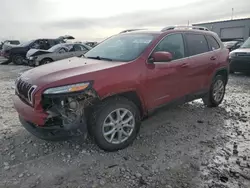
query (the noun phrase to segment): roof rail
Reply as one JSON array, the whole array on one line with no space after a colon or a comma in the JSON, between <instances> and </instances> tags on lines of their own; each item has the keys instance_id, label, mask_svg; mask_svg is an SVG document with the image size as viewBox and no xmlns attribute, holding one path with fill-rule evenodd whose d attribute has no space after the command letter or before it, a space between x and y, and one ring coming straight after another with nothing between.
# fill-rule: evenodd
<instances>
[{"instance_id":1,"label":"roof rail","mask_svg":"<svg viewBox=\"0 0 250 188\"><path fill-rule=\"evenodd\" d=\"M144 30L146 29L127 29L129 30L124 30L120 32L120 34L123 33L132 32L133 31Z\"/></svg>"},{"instance_id":2,"label":"roof rail","mask_svg":"<svg viewBox=\"0 0 250 188\"><path fill-rule=\"evenodd\" d=\"M195 29L200 30L209 31L209 29L205 27L193 26L170 26L166 27L161 30L162 32L170 30L179 29Z\"/></svg>"}]
</instances>

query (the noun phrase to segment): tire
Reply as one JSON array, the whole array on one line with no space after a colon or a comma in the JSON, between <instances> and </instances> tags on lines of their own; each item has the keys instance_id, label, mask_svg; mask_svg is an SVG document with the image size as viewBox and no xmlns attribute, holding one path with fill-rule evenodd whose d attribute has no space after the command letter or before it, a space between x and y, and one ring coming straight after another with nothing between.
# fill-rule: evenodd
<instances>
[{"instance_id":1,"label":"tire","mask_svg":"<svg viewBox=\"0 0 250 188\"><path fill-rule=\"evenodd\" d=\"M15 55L14 57L13 55L12 61L14 64L19 65L23 65L24 63L23 64L24 58L20 55Z\"/></svg>"},{"instance_id":2,"label":"tire","mask_svg":"<svg viewBox=\"0 0 250 188\"><path fill-rule=\"evenodd\" d=\"M53 60L49 58L44 58L46 59L42 59L40 62L40 65L43 65L53 62Z\"/></svg>"},{"instance_id":3,"label":"tire","mask_svg":"<svg viewBox=\"0 0 250 188\"><path fill-rule=\"evenodd\" d=\"M48 130L41 128L38 127L34 124L26 121L22 118L20 116L19 119L24 128L30 133L36 137L43 140L50 141L64 141L69 139L72 138L72 134L68 131L62 130L55 132L57 130Z\"/></svg>"},{"instance_id":4,"label":"tire","mask_svg":"<svg viewBox=\"0 0 250 188\"><path fill-rule=\"evenodd\" d=\"M233 74L236 73L232 70L228 71L231 73L229 74Z\"/></svg>"},{"instance_id":5,"label":"tire","mask_svg":"<svg viewBox=\"0 0 250 188\"><path fill-rule=\"evenodd\" d=\"M140 129L141 120L140 119L140 113L136 105L132 102L125 98L121 97L117 97L115 98L107 99L100 104L96 106L92 114L91 119L92 125L91 129L91 133L97 145L102 149L110 152L120 150L125 148L132 144L136 137ZM104 122L108 122L110 120L109 115L112 114L112 115L116 114L119 109L120 114L125 114L125 116L121 119L121 123L115 124L109 123L107 124L113 124L108 126L104 128ZM115 128L119 130L112 131L114 132L105 137L104 133L110 132L110 129L115 129ZM118 138L119 132L121 135L121 139L123 139L120 143ZM113 142L109 141L112 137L113 135ZM117 117L113 116L114 120L118 119ZM123 122L128 121L127 123L122 123L123 118ZM128 135L121 133L123 131ZM132 128L128 126L135 126ZM110 135L110 139L109 139L108 137ZM115 140L117 140L116 142L115 144Z\"/></svg>"},{"instance_id":6,"label":"tire","mask_svg":"<svg viewBox=\"0 0 250 188\"><path fill-rule=\"evenodd\" d=\"M206 96L202 98L203 101L206 106L211 107L216 107L220 105L223 100L225 93L225 88L226 84L225 79L224 77L220 75L216 75L214 79L213 80L212 84L209 91ZM220 90L221 91L217 90L218 93L217 93L219 97L217 99L214 93L216 88L217 85L220 89ZM221 86L218 86L219 85ZM219 95L220 94L222 95Z\"/></svg>"}]
</instances>

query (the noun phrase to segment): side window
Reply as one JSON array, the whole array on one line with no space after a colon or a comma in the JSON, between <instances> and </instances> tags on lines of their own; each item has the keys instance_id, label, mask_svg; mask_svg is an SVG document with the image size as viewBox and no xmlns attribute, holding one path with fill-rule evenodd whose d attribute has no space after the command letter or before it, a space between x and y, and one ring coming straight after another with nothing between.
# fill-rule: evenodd
<instances>
[{"instance_id":1,"label":"side window","mask_svg":"<svg viewBox=\"0 0 250 188\"><path fill-rule=\"evenodd\" d=\"M39 49L40 47L40 40L36 40L36 42L35 40L31 46L32 49Z\"/></svg>"},{"instance_id":2,"label":"side window","mask_svg":"<svg viewBox=\"0 0 250 188\"><path fill-rule=\"evenodd\" d=\"M210 50L215 50L220 48L220 46L216 39L212 36L209 35L205 37L207 37L208 44L209 42Z\"/></svg>"},{"instance_id":3,"label":"side window","mask_svg":"<svg viewBox=\"0 0 250 188\"><path fill-rule=\"evenodd\" d=\"M87 51L88 50L85 46L81 45L80 45L82 49L82 51Z\"/></svg>"},{"instance_id":4,"label":"side window","mask_svg":"<svg viewBox=\"0 0 250 188\"><path fill-rule=\"evenodd\" d=\"M69 47L68 45L69 52L73 52L76 51L74 47L76 45L70 45Z\"/></svg>"},{"instance_id":5,"label":"side window","mask_svg":"<svg viewBox=\"0 0 250 188\"><path fill-rule=\"evenodd\" d=\"M50 41L46 39L45 38L44 43L43 45L45 50L48 50L51 46L49 42Z\"/></svg>"},{"instance_id":6,"label":"side window","mask_svg":"<svg viewBox=\"0 0 250 188\"><path fill-rule=\"evenodd\" d=\"M170 52L172 54L173 58L173 60L180 59L185 57L184 44L182 34L169 34L171 35L167 35L157 46L154 51L155 52L161 51Z\"/></svg>"},{"instance_id":7,"label":"side window","mask_svg":"<svg viewBox=\"0 0 250 188\"><path fill-rule=\"evenodd\" d=\"M188 46L189 56L191 56L201 54L209 51L209 49L205 36L200 34L192 34L188 33L187 35L186 33L186 38Z\"/></svg>"},{"instance_id":8,"label":"side window","mask_svg":"<svg viewBox=\"0 0 250 188\"><path fill-rule=\"evenodd\" d=\"M49 41L49 45L52 47L57 44L58 44L57 40L47 40Z\"/></svg>"},{"instance_id":9,"label":"side window","mask_svg":"<svg viewBox=\"0 0 250 188\"><path fill-rule=\"evenodd\" d=\"M64 48L62 48L57 52L62 53L66 53L68 51Z\"/></svg>"},{"instance_id":10,"label":"side window","mask_svg":"<svg viewBox=\"0 0 250 188\"><path fill-rule=\"evenodd\" d=\"M74 47L75 51L86 51L87 50L84 46L77 44L75 44Z\"/></svg>"}]
</instances>

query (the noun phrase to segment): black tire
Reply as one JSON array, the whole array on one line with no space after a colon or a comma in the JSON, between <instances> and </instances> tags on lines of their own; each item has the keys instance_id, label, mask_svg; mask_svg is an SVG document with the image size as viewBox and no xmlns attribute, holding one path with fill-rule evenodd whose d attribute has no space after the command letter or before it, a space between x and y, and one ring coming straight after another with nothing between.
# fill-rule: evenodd
<instances>
[{"instance_id":1,"label":"black tire","mask_svg":"<svg viewBox=\"0 0 250 188\"><path fill-rule=\"evenodd\" d=\"M40 65L44 65L52 62L54 61L50 58L45 58L41 60L39 64Z\"/></svg>"},{"instance_id":2,"label":"black tire","mask_svg":"<svg viewBox=\"0 0 250 188\"><path fill-rule=\"evenodd\" d=\"M24 62L24 58L20 55L14 55L12 58L12 62L17 65L23 65L24 64L23 60Z\"/></svg>"},{"instance_id":3,"label":"black tire","mask_svg":"<svg viewBox=\"0 0 250 188\"><path fill-rule=\"evenodd\" d=\"M206 96L202 98L203 101L206 106L211 107L216 107L220 105L224 98L225 93L225 89L226 83L225 78L221 75L216 75L210 87L210 89ZM216 100L214 94L213 95L214 89L214 87L217 82L221 82L222 81L223 83L223 89L222 93L221 98L218 99L220 100Z\"/></svg>"},{"instance_id":4,"label":"black tire","mask_svg":"<svg viewBox=\"0 0 250 188\"><path fill-rule=\"evenodd\" d=\"M234 71L230 69L229 73L230 71L230 74L234 74L235 72Z\"/></svg>"},{"instance_id":5,"label":"black tire","mask_svg":"<svg viewBox=\"0 0 250 188\"><path fill-rule=\"evenodd\" d=\"M136 105L132 102L125 98L121 97L114 97L116 98L111 98L104 101L100 104L95 107L91 116L90 122L92 122L91 124L90 133L93 137L97 145L102 149L110 152L120 150L125 148L132 144L136 137L140 129L141 120L140 117L140 113ZM116 144L108 142L105 138L102 130L104 121L108 116L111 113L117 109L122 109L120 108L128 110L132 115L133 113L134 121L134 128L129 137L124 142L120 143L116 143Z\"/></svg>"},{"instance_id":6,"label":"black tire","mask_svg":"<svg viewBox=\"0 0 250 188\"><path fill-rule=\"evenodd\" d=\"M19 119L24 128L33 135L38 138L43 140L50 141L64 141L69 139L72 138L72 134L68 131L62 130L55 132L55 130L48 130L40 128L38 128L35 124L25 121L23 118L19 117Z\"/></svg>"}]
</instances>

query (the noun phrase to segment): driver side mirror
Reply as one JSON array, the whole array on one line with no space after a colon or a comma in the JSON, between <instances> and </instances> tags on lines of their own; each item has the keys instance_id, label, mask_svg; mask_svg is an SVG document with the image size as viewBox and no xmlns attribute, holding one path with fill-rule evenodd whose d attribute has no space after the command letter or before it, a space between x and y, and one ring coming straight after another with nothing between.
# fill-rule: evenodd
<instances>
[{"instance_id":1,"label":"driver side mirror","mask_svg":"<svg viewBox=\"0 0 250 188\"><path fill-rule=\"evenodd\" d=\"M172 60L173 58L171 53L163 51L158 51L160 52L154 52L150 57L148 61L148 62L153 64L155 62L168 62Z\"/></svg>"}]
</instances>

